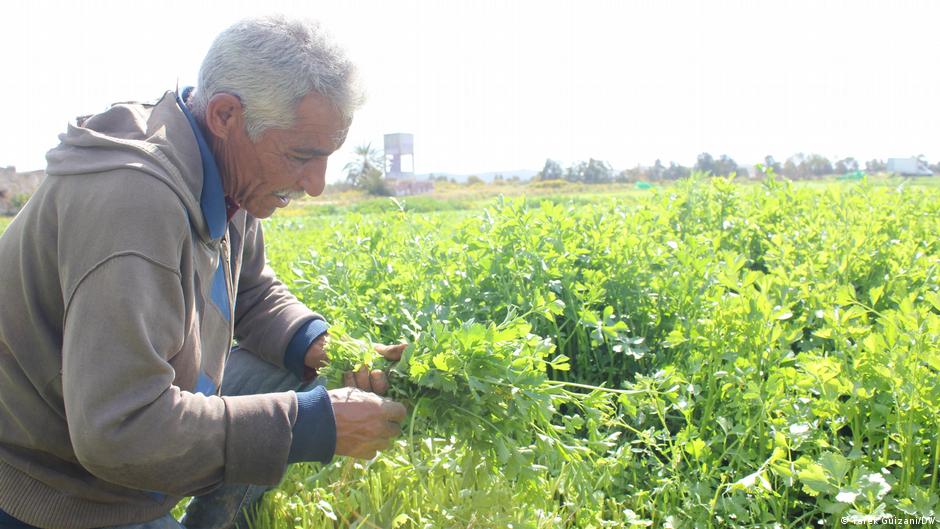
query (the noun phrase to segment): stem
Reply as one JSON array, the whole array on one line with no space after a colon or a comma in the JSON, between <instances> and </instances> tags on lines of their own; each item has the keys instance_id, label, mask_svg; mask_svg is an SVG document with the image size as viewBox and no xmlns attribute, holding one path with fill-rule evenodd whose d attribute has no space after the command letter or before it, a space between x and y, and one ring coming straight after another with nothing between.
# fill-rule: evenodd
<instances>
[{"instance_id":1,"label":"stem","mask_svg":"<svg viewBox=\"0 0 940 529\"><path fill-rule=\"evenodd\" d=\"M940 439L935 439L935 445L933 463L933 468L931 472L931 482L929 490L932 492L936 490L937 484L937 475L940 470Z\"/></svg>"},{"instance_id":2,"label":"stem","mask_svg":"<svg viewBox=\"0 0 940 529\"><path fill-rule=\"evenodd\" d=\"M716 488L715 493L712 499L709 503L709 519L714 519L714 513L722 488L726 486L725 479L723 475L719 484Z\"/></svg>"},{"instance_id":3,"label":"stem","mask_svg":"<svg viewBox=\"0 0 940 529\"><path fill-rule=\"evenodd\" d=\"M599 391L619 394L632 395L637 395L649 393L649 390L627 390L611 388L608 388L572 382L552 380L554 381L548 381L553 384L557 384L559 386L564 386L575 387L595 391Z\"/></svg>"},{"instance_id":4,"label":"stem","mask_svg":"<svg viewBox=\"0 0 940 529\"><path fill-rule=\"evenodd\" d=\"M496 431L500 433L501 435L506 436L506 435L503 431L490 421L462 407L458 406L454 406L454 410L455 409L486 423Z\"/></svg>"}]
</instances>

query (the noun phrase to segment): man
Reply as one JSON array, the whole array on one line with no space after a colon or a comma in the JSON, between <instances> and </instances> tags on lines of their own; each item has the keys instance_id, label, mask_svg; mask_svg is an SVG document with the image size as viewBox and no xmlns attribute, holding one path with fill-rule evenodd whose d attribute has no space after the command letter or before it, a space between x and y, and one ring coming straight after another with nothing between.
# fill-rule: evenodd
<instances>
[{"instance_id":1,"label":"man","mask_svg":"<svg viewBox=\"0 0 940 529\"><path fill-rule=\"evenodd\" d=\"M276 17L243 21L220 34L201 65L198 89L166 94L155 105L121 104L70 127L48 156L47 178L0 240L0 526L75 529L103 527L181 527L168 513L185 496L195 496L182 522L187 528L232 527L246 503L280 480L289 462L328 461L336 454L367 458L389 445L406 413L402 405L356 388L328 391L312 382L325 356L327 323L296 300L266 266L260 219L287 205L293 196L323 192L327 158L341 146L360 98L352 64L315 24ZM359 388L380 390L388 385L380 371L355 375ZM388 358L399 359L404 345L378 348Z\"/></svg>"}]
</instances>

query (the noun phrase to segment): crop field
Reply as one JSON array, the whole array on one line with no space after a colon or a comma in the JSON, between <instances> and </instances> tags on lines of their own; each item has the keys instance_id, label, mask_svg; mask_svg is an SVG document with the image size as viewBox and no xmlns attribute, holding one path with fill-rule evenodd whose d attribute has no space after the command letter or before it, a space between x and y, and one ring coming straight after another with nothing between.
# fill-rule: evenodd
<instances>
[{"instance_id":1,"label":"crop field","mask_svg":"<svg viewBox=\"0 0 940 529\"><path fill-rule=\"evenodd\" d=\"M891 516L896 523L927 520L938 513L940 427L940 191L936 187L842 183L805 187L774 180L743 187L722 179L694 179L638 197L496 199L474 211L415 212L404 200L381 212L274 218L266 224L270 262L297 295L334 323L331 384L338 385L338 371L373 362L363 341L412 343L401 363L390 365L393 396L409 405L410 418L394 448L365 463L339 458L329 465L295 465L278 490L268 495L253 525L257 528L332 527L845 527Z\"/></svg>"},{"instance_id":2,"label":"crop field","mask_svg":"<svg viewBox=\"0 0 940 529\"><path fill-rule=\"evenodd\" d=\"M254 529L352 527L367 528L854 527L891 518L896 525L940 519L940 187L907 184L877 185L864 181L801 186L774 179L743 186L722 178L695 178L649 192L581 197L495 198L471 207L410 207L411 199L277 216L265 223L269 262L297 296L332 322L331 366L322 373L337 387L341 371L366 363L390 369L391 396L409 406L409 418L393 448L367 462L337 457L330 465L294 465L252 518ZM370 355L368 341L390 343L411 342L401 362L388 365Z\"/></svg>"}]
</instances>

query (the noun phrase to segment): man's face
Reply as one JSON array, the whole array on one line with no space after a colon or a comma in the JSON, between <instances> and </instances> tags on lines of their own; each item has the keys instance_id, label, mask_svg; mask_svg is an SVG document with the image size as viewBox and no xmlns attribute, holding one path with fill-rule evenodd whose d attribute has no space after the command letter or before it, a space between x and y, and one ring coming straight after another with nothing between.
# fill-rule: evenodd
<instances>
[{"instance_id":1,"label":"man's face","mask_svg":"<svg viewBox=\"0 0 940 529\"><path fill-rule=\"evenodd\" d=\"M270 217L277 208L286 206L291 198L304 195L319 196L325 187L325 174L328 156L342 146L348 126L326 98L313 91L302 99L297 109L296 120L292 127L284 129L268 128L257 142L251 142L242 126L227 142L222 152L225 192L253 217L262 218Z\"/></svg>"}]
</instances>

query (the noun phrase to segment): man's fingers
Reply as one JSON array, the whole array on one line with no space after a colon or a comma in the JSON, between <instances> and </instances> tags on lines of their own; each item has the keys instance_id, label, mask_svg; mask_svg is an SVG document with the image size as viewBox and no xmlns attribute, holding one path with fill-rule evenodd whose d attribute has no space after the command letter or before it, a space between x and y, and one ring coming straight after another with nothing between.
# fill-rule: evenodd
<instances>
[{"instance_id":1,"label":"man's fingers","mask_svg":"<svg viewBox=\"0 0 940 529\"><path fill-rule=\"evenodd\" d=\"M370 382L370 377L368 368L365 366L361 366L354 374L356 387L363 390L368 391L372 390Z\"/></svg>"},{"instance_id":2,"label":"man's fingers","mask_svg":"<svg viewBox=\"0 0 940 529\"><path fill-rule=\"evenodd\" d=\"M382 370L372 370L369 376L372 389L373 392L379 395L384 395L387 391L389 387L387 376Z\"/></svg>"},{"instance_id":3,"label":"man's fingers","mask_svg":"<svg viewBox=\"0 0 940 529\"><path fill-rule=\"evenodd\" d=\"M388 424L388 431L389 443L392 437L398 437L401 433L401 423L389 421L384 424Z\"/></svg>"},{"instance_id":4,"label":"man's fingers","mask_svg":"<svg viewBox=\"0 0 940 529\"><path fill-rule=\"evenodd\" d=\"M356 388L356 382L354 376L352 372L345 372L343 375L343 385L346 387L351 387Z\"/></svg>"},{"instance_id":5,"label":"man's fingers","mask_svg":"<svg viewBox=\"0 0 940 529\"><path fill-rule=\"evenodd\" d=\"M404 405L389 399L383 399L382 408L386 418L389 421L397 423L401 423L405 418L407 414L407 410Z\"/></svg>"},{"instance_id":6,"label":"man's fingers","mask_svg":"<svg viewBox=\"0 0 940 529\"><path fill-rule=\"evenodd\" d=\"M375 350L385 358L392 361L396 361L400 360L403 352L407 347L408 343L401 343L392 345L377 344L374 346Z\"/></svg>"},{"instance_id":7,"label":"man's fingers","mask_svg":"<svg viewBox=\"0 0 940 529\"><path fill-rule=\"evenodd\" d=\"M326 350L329 342L329 338L328 333L324 333L315 339L308 348L305 354L304 361L305 366L315 369L319 369L327 363L327 354Z\"/></svg>"}]
</instances>

